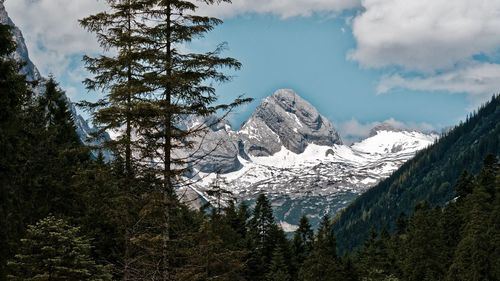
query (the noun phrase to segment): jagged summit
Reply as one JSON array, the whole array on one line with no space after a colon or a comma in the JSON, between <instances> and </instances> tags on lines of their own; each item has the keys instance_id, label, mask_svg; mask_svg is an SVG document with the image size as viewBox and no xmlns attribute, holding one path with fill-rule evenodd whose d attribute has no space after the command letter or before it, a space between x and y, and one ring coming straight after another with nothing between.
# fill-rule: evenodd
<instances>
[{"instance_id":1,"label":"jagged summit","mask_svg":"<svg viewBox=\"0 0 500 281\"><path fill-rule=\"evenodd\" d=\"M19 28L15 25L8 15L4 5L4 0L0 0L0 24L8 25L12 27L12 32L16 45L16 51L10 56L17 61L24 62L25 64L21 71L26 76L29 81L35 81L41 79L41 75L36 67L30 59L23 35Z\"/></svg>"},{"instance_id":2,"label":"jagged summit","mask_svg":"<svg viewBox=\"0 0 500 281\"><path fill-rule=\"evenodd\" d=\"M370 137L372 137L376 135L380 132L384 131L391 132L395 132L410 131L412 130L406 130L402 128L398 128L395 126L389 123L385 122L382 123L377 125L370 130L369 138Z\"/></svg>"},{"instance_id":3,"label":"jagged summit","mask_svg":"<svg viewBox=\"0 0 500 281\"><path fill-rule=\"evenodd\" d=\"M278 152L284 147L293 152L302 154L309 144L313 144L328 146L336 144L342 144L341 138L330 121L319 113L316 108L309 103L292 90L286 89L282 89L277 91L272 95L264 99L262 103L258 106L248 121L244 124L239 132L240 137L248 154L255 156L267 156L272 155Z\"/></svg>"}]
</instances>

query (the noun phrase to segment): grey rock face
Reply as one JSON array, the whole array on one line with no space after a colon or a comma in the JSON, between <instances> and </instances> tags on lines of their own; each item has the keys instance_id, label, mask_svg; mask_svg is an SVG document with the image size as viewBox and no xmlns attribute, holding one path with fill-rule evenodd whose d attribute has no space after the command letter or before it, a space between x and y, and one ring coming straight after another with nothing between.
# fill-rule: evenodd
<instances>
[{"instance_id":1,"label":"grey rock face","mask_svg":"<svg viewBox=\"0 0 500 281\"><path fill-rule=\"evenodd\" d=\"M41 75L36 67L29 58L28 51L25 42L24 38L20 30L12 21L8 15L3 3L5 1L1 0L0 3L0 24L8 25L12 27L11 31L13 34L14 40L16 44L16 51L10 56L17 61L24 62L25 64L21 71L26 76L29 81L36 81L41 79Z\"/></svg>"},{"instance_id":2,"label":"grey rock face","mask_svg":"<svg viewBox=\"0 0 500 281\"><path fill-rule=\"evenodd\" d=\"M220 173L222 174L232 172L240 169L242 165L238 159L238 149L237 142L234 137L235 133L231 129L230 125L224 120L219 120L214 116L208 117L191 117L183 121L183 125L187 128L206 128L201 131L192 139L193 147L188 153L192 167L204 173Z\"/></svg>"},{"instance_id":3,"label":"grey rock face","mask_svg":"<svg viewBox=\"0 0 500 281\"><path fill-rule=\"evenodd\" d=\"M27 47L26 46L24 38L21 31L13 22L10 18L4 6L4 1L0 0L0 24L8 25L12 27L11 31L13 35L13 38L16 44L16 51L10 56L15 60L25 64L21 70L21 73L25 75L28 81L37 81L41 82L33 91L38 94L43 94L45 90L43 84L44 79L35 65L30 59ZM95 129L91 128L81 115L78 115L75 107L67 97L67 99L77 128L77 132L81 140L85 143L89 143L88 138Z\"/></svg>"},{"instance_id":4,"label":"grey rock face","mask_svg":"<svg viewBox=\"0 0 500 281\"><path fill-rule=\"evenodd\" d=\"M383 131L387 131L398 132L405 131L405 130L401 128L397 128L390 124L386 123L382 123L378 125L377 125L370 130L369 138L370 137L376 136L378 132Z\"/></svg>"},{"instance_id":5,"label":"grey rock face","mask_svg":"<svg viewBox=\"0 0 500 281\"><path fill-rule=\"evenodd\" d=\"M254 113L251 117L243 126L239 133L240 137L244 144L246 153L255 156L267 156L272 155L280 150L282 146L295 153L302 153L309 144L313 144L330 146L336 144L342 144L341 138L330 121L319 113L314 107L291 90L282 89L277 91L271 96L267 98L259 105Z\"/></svg>"}]
</instances>

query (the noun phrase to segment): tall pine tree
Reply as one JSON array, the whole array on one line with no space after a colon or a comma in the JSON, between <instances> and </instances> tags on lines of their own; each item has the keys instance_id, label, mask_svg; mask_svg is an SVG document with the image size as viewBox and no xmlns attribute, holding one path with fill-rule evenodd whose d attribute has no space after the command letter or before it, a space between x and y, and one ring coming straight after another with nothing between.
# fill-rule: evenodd
<instances>
[{"instance_id":1,"label":"tall pine tree","mask_svg":"<svg viewBox=\"0 0 500 281\"><path fill-rule=\"evenodd\" d=\"M52 217L48 217L38 222L36 225L29 226L26 237L21 240L21 245L15 257L8 265L12 270L8 277L8 280L77 280L100 281L111 280L111 276L105 267L96 264L90 256L91 245L89 240L79 235L79 228L70 226L66 221Z\"/></svg>"},{"instance_id":2,"label":"tall pine tree","mask_svg":"<svg viewBox=\"0 0 500 281\"><path fill-rule=\"evenodd\" d=\"M5 267L7 258L12 255L12 251L15 247L17 235L22 231L23 225L24 196L23 192L16 183L14 179L18 176L18 166L24 161L19 157L18 152L22 150L22 138L20 131L23 126L22 107L26 100L30 94L26 80L24 76L19 74L20 65L7 56L15 50L15 45L13 41L9 26L0 24L0 279L5 279Z\"/></svg>"}]
</instances>

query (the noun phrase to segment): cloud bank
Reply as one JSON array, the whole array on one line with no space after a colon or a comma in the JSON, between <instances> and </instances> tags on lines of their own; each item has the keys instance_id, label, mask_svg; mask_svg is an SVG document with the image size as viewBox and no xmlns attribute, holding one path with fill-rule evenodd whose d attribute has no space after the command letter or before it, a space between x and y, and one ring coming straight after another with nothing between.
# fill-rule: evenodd
<instances>
[{"instance_id":1,"label":"cloud bank","mask_svg":"<svg viewBox=\"0 0 500 281\"><path fill-rule=\"evenodd\" d=\"M200 12L223 18L226 18L250 13L267 14L272 14L284 18L299 16L310 16L316 13L336 13L348 9L359 8L362 0L232 0L232 4L223 3L219 5L205 6L200 6Z\"/></svg>"},{"instance_id":2,"label":"cloud bank","mask_svg":"<svg viewBox=\"0 0 500 281\"><path fill-rule=\"evenodd\" d=\"M407 0L403 1L397 0L233 0L233 4L225 4L200 7L200 13L220 17L225 19L246 14L270 14L283 18L321 14L337 14L348 9L355 9L359 12L346 23L351 26L356 45L347 55L347 59L358 63L363 67L377 69L383 73L392 72L393 74L383 76L377 87L377 93L387 93L395 89L407 89L428 92L433 91L470 94L475 97L487 97L500 90L496 77L500 75L500 65L490 59L476 60L477 55L487 58L500 56L500 1L486 0ZM77 20L106 8L104 0L6 0L5 4L14 21L24 32L32 58L43 74L53 73L57 76L65 75L69 72L74 72L70 77L81 77L83 73L75 58L80 58L82 53L92 53L101 51L92 35L84 31L78 24Z\"/></svg>"},{"instance_id":3,"label":"cloud bank","mask_svg":"<svg viewBox=\"0 0 500 281\"><path fill-rule=\"evenodd\" d=\"M380 94L386 93L394 89L403 88L418 91L447 91L455 93L466 93L477 96L488 95L500 92L500 65L489 63L477 63L455 70L446 72L432 76L426 77L419 77L405 78L398 74L383 77L380 82L377 88L377 93Z\"/></svg>"},{"instance_id":4,"label":"cloud bank","mask_svg":"<svg viewBox=\"0 0 500 281\"><path fill-rule=\"evenodd\" d=\"M71 64L75 63L73 56L78 55L81 59L81 54L86 53L90 53L98 51L99 47L93 35L86 32L79 26L78 20L95 12L105 8L103 1L91 0L78 1L72 0L6 0L5 5L8 12L15 23L22 30L30 52L30 57L34 63L38 66L43 74L53 73L57 76L61 76L71 68Z\"/></svg>"},{"instance_id":5,"label":"cloud bank","mask_svg":"<svg viewBox=\"0 0 500 281\"><path fill-rule=\"evenodd\" d=\"M451 68L458 62L470 60L474 55L495 53L500 46L500 1L455 0L451 2L447 0L364 0L362 4L365 11L353 20L353 34L357 42L357 47L350 53L348 57L367 67L373 67L377 68L395 65L407 69L428 72Z\"/></svg>"},{"instance_id":6,"label":"cloud bank","mask_svg":"<svg viewBox=\"0 0 500 281\"><path fill-rule=\"evenodd\" d=\"M348 53L347 58L357 62L363 67L380 69L396 68L398 73L381 79L377 89L377 93L385 93L396 88L402 88L421 91L445 91L453 93L464 93L485 98L499 91L500 65L487 60L475 60L476 56L497 57L500 46L500 1L450 0L363 0L362 5L364 10L354 18L352 25L353 35L358 45Z\"/></svg>"}]
</instances>

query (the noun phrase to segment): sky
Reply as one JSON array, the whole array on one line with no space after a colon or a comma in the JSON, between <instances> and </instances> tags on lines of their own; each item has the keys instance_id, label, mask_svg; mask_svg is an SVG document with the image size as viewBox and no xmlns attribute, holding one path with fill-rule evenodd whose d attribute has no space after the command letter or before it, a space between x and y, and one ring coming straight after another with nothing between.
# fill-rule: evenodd
<instances>
[{"instance_id":1,"label":"sky","mask_svg":"<svg viewBox=\"0 0 500 281\"><path fill-rule=\"evenodd\" d=\"M243 63L243 68L234 74L233 82L217 86L221 101L228 101L242 94L255 99L254 103L240 108L230 118L235 129L245 121L262 99L281 88L293 89L317 108L323 115L332 120L345 139L354 139L366 136L373 126L385 121L399 127L437 131L456 124L495 93L500 92L500 1L495 0L233 0L233 4L224 4L212 6L200 6L199 13L223 18L224 23L204 38L187 47L194 51L210 51L223 41L229 45L224 55L235 57ZM98 99L99 94L87 91L80 83L87 75L81 60L83 54L96 55L102 52L93 36L79 27L77 20L106 8L104 0L6 0L5 5L11 17L24 33L32 61L37 65L43 75L53 74L73 101Z\"/></svg>"}]
</instances>

